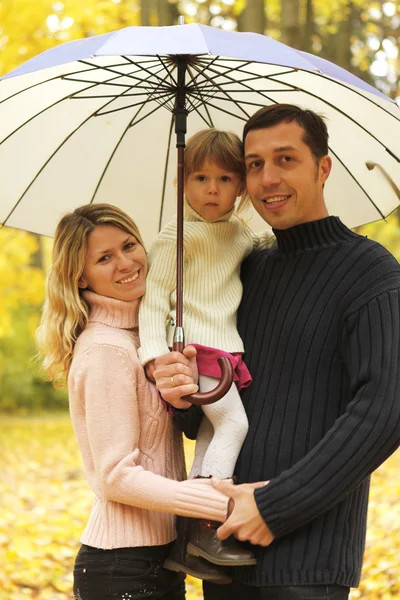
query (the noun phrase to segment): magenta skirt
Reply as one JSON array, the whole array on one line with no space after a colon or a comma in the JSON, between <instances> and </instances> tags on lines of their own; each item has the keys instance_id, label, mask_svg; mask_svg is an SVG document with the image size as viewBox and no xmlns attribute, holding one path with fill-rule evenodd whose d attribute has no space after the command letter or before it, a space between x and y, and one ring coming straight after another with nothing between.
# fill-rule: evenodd
<instances>
[{"instance_id":1,"label":"magenta skirt","mask_svg":"<svg viewBox=\"0 0 400 600\"><path fill-rule=\"evenodd\" d=\"M234 379L239 391L244 388L248 387L252 381L252 378L249 371L242 358L242 353L230 353L210 347L198 344L189 344L197 349L197 365L199 374L205 375L219 379L221 376L221 371L217 359L219 357L227 357L231 362L234 373Z\"/></svg>"}]
</instances>

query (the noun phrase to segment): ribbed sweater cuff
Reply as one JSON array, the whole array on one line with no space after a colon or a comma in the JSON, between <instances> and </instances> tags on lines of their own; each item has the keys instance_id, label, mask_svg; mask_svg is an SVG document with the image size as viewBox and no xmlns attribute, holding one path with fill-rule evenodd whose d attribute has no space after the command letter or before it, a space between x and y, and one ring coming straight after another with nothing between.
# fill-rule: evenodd
<instances>
[{"instance_id":1,"label":"ribbed sweater cuff","mask_svg":"<svg viewBox=\"0 0 400 600\"><path fill-rule=\"evenodd\" d=\"M228 503L229 499L217 490L213 488L208 480L188 480L179 483L179 489L176 495L174 513L183 516L187 516L195 518L202 518L215 520L221 522L226 521Z\"/></svg>"},{"instance_id":2,"label":"ribbed sweater cuff","mask_svg":"<svg viewBox=\"0 0 400 600\"><path fill-rule=\"evenodd\" d=\"M169 352L169 348L164 338L158 340L154 340L144 343L138 350L138 355L142 365L146 364L150 361Z\"/></svg>"},{"instance_id":3,"label":"ribbed sweater cuff","mask_svg":"<svg viewBox=\"0 0 400 600\"><path fill-rule=\"evenodd\" d=\"M271 500L267 497L272 495L267 493L272 491L267 489L268 486L254 490L254 495L257 507L263 519L276 539L290 532L276 513L271 510Z\"/></svg>"}]
</instances>

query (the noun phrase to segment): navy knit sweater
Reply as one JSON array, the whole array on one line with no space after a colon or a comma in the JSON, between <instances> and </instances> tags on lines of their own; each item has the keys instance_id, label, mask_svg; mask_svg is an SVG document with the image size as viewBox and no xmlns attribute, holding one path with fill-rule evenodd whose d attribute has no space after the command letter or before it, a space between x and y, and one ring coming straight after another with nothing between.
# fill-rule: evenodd
<instances>
[{"instance_id":1,"label":"navy knit sweater","mask_svg":"<svg viewBox=\"0 0 400 600\"><path fill-rule=\"evenodd\" d=\"M276 538L268 548L254 547L258 561L256 566L236 568L236 577L245 584L263 586L273 585L330 584L356 586L359 582L365 538L369 476L400 444L400 266L393 256L378 244L352 232L335 217L323 219L275 232L278 247L253 254L242 264L243 297L238 316L238 328L245 345L245 360L254 382L241 394L249 420L249 430L236 467L239 483L270 480L268 485L255 491L257 507ZM193 428L199 411L186 411L186 430Z\"/></svg>"}]
</instances>

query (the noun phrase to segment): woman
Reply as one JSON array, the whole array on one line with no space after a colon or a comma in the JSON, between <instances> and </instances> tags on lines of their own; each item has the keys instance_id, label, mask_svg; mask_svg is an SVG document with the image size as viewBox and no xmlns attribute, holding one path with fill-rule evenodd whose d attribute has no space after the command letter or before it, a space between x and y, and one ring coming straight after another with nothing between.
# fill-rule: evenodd
<instances>
[{"instance_id":1,"label":"woman","mask_svg":"<svg viewBox=\"0 0 400 600\"><path fill-rule=\"evenodd\" d=\"M48 276L47 297L38 336L38 345L44 356L43 364L56 386L67 380L72 423L80 448L88 481L95 494L91 514L81 539L82 544L76 560L74 572L74 594L76 600L103 600L110 598L161 598L167 600L183 600L185 596L182 574L164 569L162 565L171 548L175 535L174 515L225 521L228 500L210 485L208 480L184 480L184 457L181 437L152 384L147 381L136 352L139 343L137 326L139 302L145 291L147 268L147 257L139 231L131 219L118 208L106 204L82 206L61 219L55 234L52 265ZM190 384L191 379L180 374L170 385Z\"/></svg>"}]
</instances>

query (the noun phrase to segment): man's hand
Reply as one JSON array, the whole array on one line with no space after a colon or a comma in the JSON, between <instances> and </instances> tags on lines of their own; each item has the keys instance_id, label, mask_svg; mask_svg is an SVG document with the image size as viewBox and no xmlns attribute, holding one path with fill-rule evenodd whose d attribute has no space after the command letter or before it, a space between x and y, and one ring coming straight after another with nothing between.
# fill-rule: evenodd
<instances>
[{"instance_id":1,"label":"man's hand","mask_svg":"<svg viewBox=\"0 0 400 600\"><path fill-rule=\"evenodd\" d=\"M192 394L198 391L198 387L194 382L197 377L196 358L196 349L192 346L188 346L183 350L183 354L176 352L171 352L155 359L152 374L156 383L157 388L164 400L176 408L181 409L185 409L190 407L191 403L180 399L184 396Z\"/></svg>"},{"instance_id":2,"label":"man's hand","mask_svg":"<svg viewBox=\"0 0 400 600\"><path fill-rule=\"evenodd\" d=\"M254 497L254 489L267 485L270 482L260 482L249 484L234 485L228 481L223 481L213 478L212 483L214 487L232 499L234 503L233 509L225 522L217 531L218 538L222 540L227 539L230 535L234 535L239 541L248 541L255 545L267 546L273 541L274 537L259 512Z\"/></svg>"}]
</instances>

